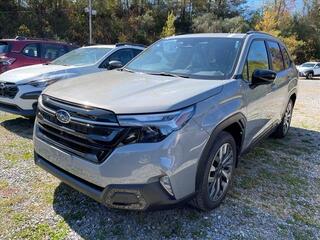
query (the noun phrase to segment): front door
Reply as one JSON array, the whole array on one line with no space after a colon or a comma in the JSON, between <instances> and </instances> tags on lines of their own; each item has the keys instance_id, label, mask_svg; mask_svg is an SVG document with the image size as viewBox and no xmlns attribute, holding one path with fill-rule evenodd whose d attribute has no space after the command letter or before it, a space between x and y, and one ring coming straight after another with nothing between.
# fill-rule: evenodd
<instances>
[{"instance_id":1,"label":"front door","mask_svg":"<svg viewBox=\"0 0 320 240\"><path fill-rule=\"evenodd\" d=\"M246 62L243 72L244 87L247 116L247 123L245 135L246 134L244 146L245 148L249 145L265 131L269 129L272 125L274 116L273 117L274 112L272 110L273 99L272 98L272 84L261 85L257 86L251 86L252 77L252 73L257 69L270 69L269 59L266 44L264 40L255 40L251 43Z\"/></svg>"}]
</instances>

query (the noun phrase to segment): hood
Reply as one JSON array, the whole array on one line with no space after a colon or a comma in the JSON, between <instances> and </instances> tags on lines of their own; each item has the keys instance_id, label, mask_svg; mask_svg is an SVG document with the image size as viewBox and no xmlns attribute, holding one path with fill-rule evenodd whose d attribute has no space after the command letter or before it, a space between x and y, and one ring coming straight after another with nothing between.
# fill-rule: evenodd
<instances>
[{"instance_id":1,"label":"hood","mask_svg":"<svg viewBox=\"0 0 320 240\"><path fill-rule=\"evenodd\" d=\"M119 114L153 113L171 111L183 108L189 106L219 93L222 89L223 84L231 80L209 80L191 79L152 75L141 73L133 73L114 70L114 71L101 72L75 78L65 81L58 82L48 87L44 92L44 94L67 101L79 104L101 108L112 111Z\"/></svg>"},{"instance_id":2,"label":"hood","mask_svg":"<svg viewBox=\"0 0 320 240\"><path fill-rule=\"evenodd\" d=\"M52 65L40 64L36 64L38 65L34 65L22 67L7 71L0 75L0 81L10 82L18 84L24 84L34 80L43 78L54 77L56 76L60 78L63 77L63 78L75 76L78 69L82 68L83 67L75 66Z\"/></svg>"}]
</instances>

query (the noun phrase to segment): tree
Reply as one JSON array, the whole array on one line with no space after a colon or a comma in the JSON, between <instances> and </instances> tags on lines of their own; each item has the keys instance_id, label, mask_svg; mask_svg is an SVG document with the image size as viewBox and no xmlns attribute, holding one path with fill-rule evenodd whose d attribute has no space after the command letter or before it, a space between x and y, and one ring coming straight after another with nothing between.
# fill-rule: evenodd
<instances>
[{"instance_id":1,"label":"tree","mask_svg":"<svg viewBox=\"0 0 320 240\"><path fill-rule=\"evenodd\" d=\"M162 31L161 36L162 37L166 37L171 36L175 34L175 27L174 25L175 17L173 13L174 12L170 12L167 17L167 19Z\"/></svg>"},{"instance_id":2,"label":"tree","mask_svg":"<svg viewBox=\"0 0 320 240\"><path fill-rule=\"evenodd\" d=\"M26 25L22 24L18 29L17 31L17 35L19 36L30 37L31 35L31 33L29 29Z\"/></svg>"},{"instance_id":3,"label":"tree","mask_svg":"<svg viewBox=\"0 0 320 240\"><path fill-rule=\"evenodd\" d=\"M292 16L290 15L289 11L281 10L281 15L278 15L278 11L276 11L273 5L264 9L262 17L260 21L256 24L255 28L256 30L265 32L277 37L284 42L288 49L290 53L294 58L297 51L301 49L305 45L304 41L298 39L296 35L286 28L290 28L290 25L293 20Z\"/></svg>"}]
</instances>

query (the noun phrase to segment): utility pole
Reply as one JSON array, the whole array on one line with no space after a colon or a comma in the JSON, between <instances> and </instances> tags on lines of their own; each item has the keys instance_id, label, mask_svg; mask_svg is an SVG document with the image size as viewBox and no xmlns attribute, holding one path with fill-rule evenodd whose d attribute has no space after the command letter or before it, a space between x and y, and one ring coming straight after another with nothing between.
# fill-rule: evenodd
<instances>
[{"instance_id":1,"label":"utility pole","mask_svg":"<svg viewBox=\"0 0 320 240\"><path fill-rule=\"evenodd\" d=\"M92 0L88 0L88 7L85 8L85 12L89 14L89 44L91 45L93 43L92 34L92 16L97 14L97 11L92 9Z\"/></svg>"},{"instance_id":2,"label":"utility pole","mask_svg":"<svg viewBox=\"0 0 320 240\"><path fill-rule=\"evenodd\" d=\"M88 6L89 10L89 43L91 46L92 42L92 0L89 0L89 8Z\"/></svg>"}]
</instances>

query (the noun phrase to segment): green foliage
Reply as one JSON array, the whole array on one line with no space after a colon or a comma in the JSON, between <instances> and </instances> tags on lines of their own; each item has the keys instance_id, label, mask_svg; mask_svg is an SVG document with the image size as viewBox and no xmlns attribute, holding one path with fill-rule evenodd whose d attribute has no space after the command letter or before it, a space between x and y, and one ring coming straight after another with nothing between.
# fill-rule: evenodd
<instances>
[{"instance_id":1,"label":"green foliage","mask_svg":"<svg viewBox=\"0 0 320 240\"><path fill-rule=\"evenodd\" d=\"M161 37L168 37L174 35L175 35L175 27L174 25L175 17L173 13L174 12L170 12L168 15L167 20L163 28L161 35Z\"/></svg>"}]
</instances>

